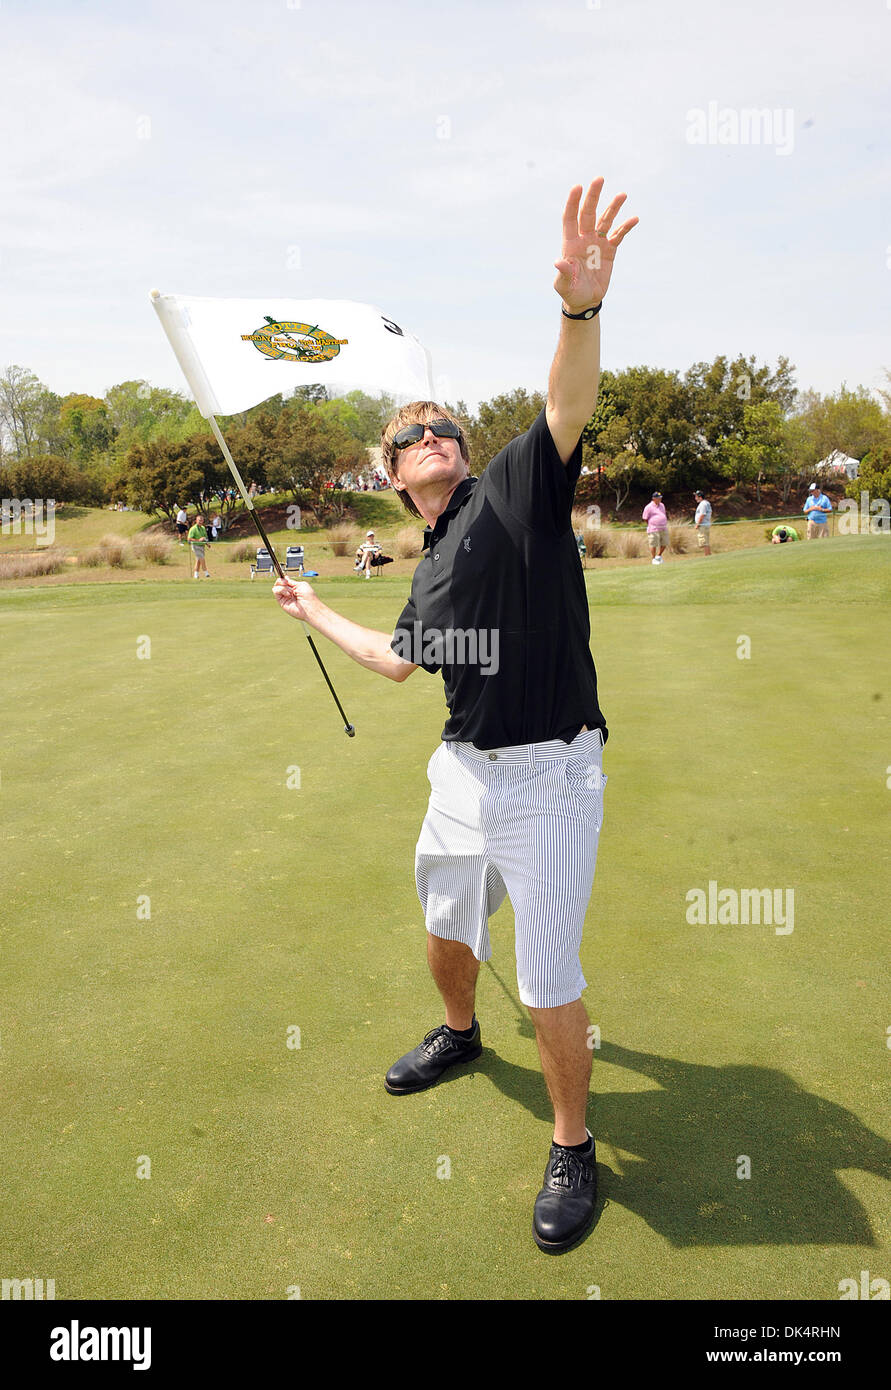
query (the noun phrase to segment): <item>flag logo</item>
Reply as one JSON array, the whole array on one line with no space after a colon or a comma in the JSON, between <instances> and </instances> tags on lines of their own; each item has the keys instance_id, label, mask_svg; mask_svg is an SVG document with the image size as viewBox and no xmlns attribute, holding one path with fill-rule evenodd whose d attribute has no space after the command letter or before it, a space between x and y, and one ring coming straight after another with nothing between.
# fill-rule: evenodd
<instances>
[{"instance_id":1,"label":"flag logo","mask_svg":"<svg viewBox=\"0 0 891 1390\"><path fill-rule=\"evenodd\" d=\"M242 340L252 342L259 352L271 360L282 360L313 364L329 362L338 356L341 346L348 344L349 339L337 339L317 326L289 320L277 320L265 314L263 326L250 334L242 334Z\"/></svg>"}]
</instances>

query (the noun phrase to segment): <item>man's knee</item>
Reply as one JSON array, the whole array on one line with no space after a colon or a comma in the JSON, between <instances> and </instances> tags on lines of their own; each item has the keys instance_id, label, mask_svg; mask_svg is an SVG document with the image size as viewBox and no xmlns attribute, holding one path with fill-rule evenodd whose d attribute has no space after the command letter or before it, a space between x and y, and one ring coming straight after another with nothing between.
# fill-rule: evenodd
<instances>
[{"instance_id":1,"label":"man's knee","mask_svg":"<svg viewBox=\"0 0 891 1390\"><path fill-rule=\"evenodd\" d=\"M543 1029L572 1027L576 1020L587 1019L587 1011L580 995L573 999L563 1003L541 1007L530 1005L526 1006L534 1025Z\"/></svg>"}]
</instances>

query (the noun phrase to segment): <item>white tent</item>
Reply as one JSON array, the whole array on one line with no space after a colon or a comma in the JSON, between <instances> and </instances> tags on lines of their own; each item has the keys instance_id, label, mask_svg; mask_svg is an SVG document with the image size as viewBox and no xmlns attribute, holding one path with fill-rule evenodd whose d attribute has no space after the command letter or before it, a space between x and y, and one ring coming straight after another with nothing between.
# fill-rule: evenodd
<instances>
[{"instance_id":1,"label":"white tent","mask_svg":"<svg viewBox=\"0 0 891 1390\"><path fill-rule=\"evenodd\" d=\"M843 473L850 479L857 477L859 469L859 460L850 457L838 450L835 450L817 464L816 469L818 475L827 474L835 474L839 475Z\"/></svg>"}]
</instances>

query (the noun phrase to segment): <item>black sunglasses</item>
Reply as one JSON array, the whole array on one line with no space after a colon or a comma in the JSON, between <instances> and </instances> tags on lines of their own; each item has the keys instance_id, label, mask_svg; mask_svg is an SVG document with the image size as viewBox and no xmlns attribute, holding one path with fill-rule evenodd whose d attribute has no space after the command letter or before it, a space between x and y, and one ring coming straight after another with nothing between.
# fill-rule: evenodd
<instances>
[{"instance_id":1,"label":"black sunglasses","mask_svg":"<svg viewBox=\"0 0 891 1390\"><path fill-rule=\"evenodd\" d=\"M458 439L461 434L460 427L451 421L444 419L438 419L424 424L416 423L407 426L397 432L393 440L393 447L396 451L404 449L421 441L428 427L436 437Z\"/></svg>"}]
</instances>

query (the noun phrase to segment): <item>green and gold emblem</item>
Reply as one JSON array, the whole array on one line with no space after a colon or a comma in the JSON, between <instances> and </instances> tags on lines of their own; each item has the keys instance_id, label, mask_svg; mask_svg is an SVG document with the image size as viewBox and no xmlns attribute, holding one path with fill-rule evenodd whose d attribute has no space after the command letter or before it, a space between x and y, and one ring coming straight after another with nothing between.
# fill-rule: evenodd
<instances>
[{"instance_id":1,"label":"green and gold emblem","mask_svg":"<svg viewBox=\"0 0 891 1390\"><path fill-rule=\"evenodd\" d=\"M318 327L293 321L280 321L264 315L265 325L250 334L242 335L242 341L251 341L258 350L269 359L300 362L314 364L331 361L338 356L341 346L349 342L345 339L337 339Z\"/></svg>"}]
</instances>

